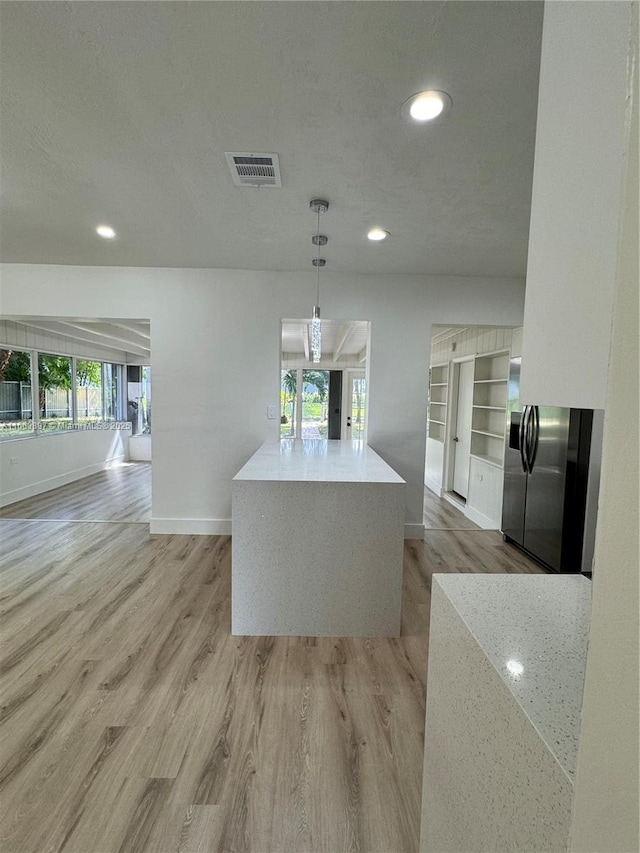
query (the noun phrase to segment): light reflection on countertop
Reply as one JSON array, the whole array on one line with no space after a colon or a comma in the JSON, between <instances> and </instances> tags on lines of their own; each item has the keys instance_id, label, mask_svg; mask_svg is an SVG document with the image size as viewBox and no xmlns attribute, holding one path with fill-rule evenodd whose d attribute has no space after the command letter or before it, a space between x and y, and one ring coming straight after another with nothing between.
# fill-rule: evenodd
<instances>
[{"instance_id":1,"label":"light reflection on countertop","mask_svg":"<svg viewBox=\"0 0 640 853\"><path fill-rule=\"evenodd\" d=\"M434 582L438 583L522 709L570 778L575 774L590 619L591 583L582 575L473 575L433 574Z\"/></svg>"},{"instance_id":2,"label":"light reflection on countertop","mask_svg":"<svg viewBox=\"0 0 640 853\"><path fill-rule=\"evenodd\" d=\"M381 457L361 441L352 441L313 439L284 439L264 443L232 479L239 480L334 482L360 482L401 484L405 482Z\"/></svg>"}]
</instances>

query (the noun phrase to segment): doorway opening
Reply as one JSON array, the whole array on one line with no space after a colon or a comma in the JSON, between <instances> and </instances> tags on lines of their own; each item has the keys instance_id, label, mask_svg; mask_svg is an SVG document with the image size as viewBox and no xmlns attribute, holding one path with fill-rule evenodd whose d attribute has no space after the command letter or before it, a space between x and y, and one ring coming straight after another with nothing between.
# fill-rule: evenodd
<instances>
[{"instance_id":1,"label":"doorway opening","mask_svg":"<svg viewBox=\"0 0 640 853\"><path fill-rule=\"evenodd\" d=\"M428 530L434 518L432 492L456 509L452 523L458 525L468 520L485 529L500 529L501 519L506 425L506 403L509 357L521 353L521 328L490 326L439 326L433 325L430 351L427 431L426 443L424 524ZM449 526L449 513L443 513L444 525Z\"/></svg>"},{"instance_id":2,"label":"doorway opening","mask_svg":"<svg viewBox=\"0 0 640 853\"><path fill-rule=\"evenodd\" d=\"M455 420L453 427L451 462L450 489L446 490L455 501L465 505L467 501L469 486L469 465L471 449L471 432L473 397L474 365L472 360L467 359L460 362L453 362L453 388L455 396L452 416Z\"/></svg>"},{"instance_id":3,"label":"doorway opening","mask_svg":"<svg viewBox=\"0 0 640 853\"><path fill-rule=\"evenodd\" d=\"M148 319L24 316L0 317L0 441L10 443L12 474L0 487L0 518L104 522L148 523L151 516L151 431L150 323ZM140 436L148 447L143 455L137 457L131 442ZM132 396L133 384L138 390L135 400Z\"/></svg>"},{"instance_id":4,"label":"doorway opening","mask_svg":"<svg viewBox=\"0 0 640 853\"><path fill-rule=\"evenodd\" d=\"M311 319L283 319L281 325L280 418L280 439L317 439L366 441L368 401L367 387L370 321L348 321L322 320L322 355L318 364L310 361Z\"/></svg>"}]
</instances>

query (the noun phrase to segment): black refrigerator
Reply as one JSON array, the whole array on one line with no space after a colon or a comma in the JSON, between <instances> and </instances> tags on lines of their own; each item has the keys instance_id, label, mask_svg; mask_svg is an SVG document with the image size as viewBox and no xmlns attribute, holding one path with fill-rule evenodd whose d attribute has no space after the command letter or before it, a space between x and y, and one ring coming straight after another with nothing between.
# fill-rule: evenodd
<instances>
[{"instance_id":1,"label":"black refrigerator","mask_svg":"<svg viewBox=\"0 0 640 853\"><path fill-rule=\"evenodd\" d=\"M558 572L581 572L593 412L586 410L520 404L520 358L511 361L508 389L507 430L508 440L505 455L502 529L505 539L516 545L548 570Z\"/></svg>"}]
</instances>

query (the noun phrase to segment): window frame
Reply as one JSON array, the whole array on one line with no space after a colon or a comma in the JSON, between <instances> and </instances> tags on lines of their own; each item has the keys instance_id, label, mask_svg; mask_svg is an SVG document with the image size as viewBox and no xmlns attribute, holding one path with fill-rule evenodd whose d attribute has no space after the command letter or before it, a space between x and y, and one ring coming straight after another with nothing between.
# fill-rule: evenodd
<instances>
[{"instance_id":1,"label":"window frame","mask_svg":"<svg viewBox=\"0 0 640 853\"><path fill-rule=\"evenodd\" d=\"M32 428L20 435L0 433L0 442L28 439L79 431L76 393L77 375L77 360L97 362L101 364L101 380L102 384L101 401L101 423L126 423L126 398L125 377L126 363L87 355L78 356L58 351L52 352L20 345L0 343L0 348L18 352L29 353L30 357L32 408ZM41 429L40 409L39 360L40 355L54 356L69 359L71 368L71 406L72 420L69 428L55 429ZM116 404L116 419L108 422L106 416L105 383L105 366L108 364L115 366L117 379Z\"/></svg>"}]
</instances>

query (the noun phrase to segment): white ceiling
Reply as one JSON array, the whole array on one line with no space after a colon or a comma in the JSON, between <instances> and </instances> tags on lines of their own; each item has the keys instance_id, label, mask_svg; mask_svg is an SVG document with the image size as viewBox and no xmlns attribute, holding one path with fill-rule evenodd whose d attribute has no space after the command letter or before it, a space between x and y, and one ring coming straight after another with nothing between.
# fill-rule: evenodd
<instances>
[{"instance_id":1,"label":"white ceiling","mask_svg":"<svg viewBox=\"0 0 640 853\"><path fill-rule=\"evenodd\" d=\"M369 321L348 321L326 320L322 319L322 349L323 359L330 359L337 362L340 357L355 356L359 362L365 363L369 336ZM282 353L300 355L304 354L309 361L311 334L310 329L311 321L307 319L283 319L281 326Z\"/></svg>"},{"instance_id":2,"label":"white ceiling","mask_svg":"<svg viewBox=\"0 0 640 853\"><path fill-rule=\"evenodd\" d=\"M326 269L339 272L523 276L525 271L534 143L542 6L540 2L270 2L0 2L1 29L2 187L0 201L2 260L12 262L241 268L273 270L310 270L315 217L308 209L309 198L320 195L331 202L321 228L329 237ZM224 151L277 152L280 158L282 189L237 188L232 182ZM425 87L446 90L454 106L444 122L431 126L410 125L399 117L403 100ZM371 225L380 225L393 234L385 244L370 244L364 235ZM92 230L100 222L112 224L120 234L116 242L101 241Z\"/></svg>"},{"instance_id":3,"label":"white ceiling","mask_svg":"<svg viewBox=\"0 0 640 853\"><path fill-rule=\"evenodd\" d=\"M150 360L150 322L146 320L133 320L94 318L26 316L21 315L17 317L2 317L16 322L17 325L46 332L55 335L61 335L84 345L90 344L120 352L124 352L130 357Z\"/></svg>"}]
</instances>

